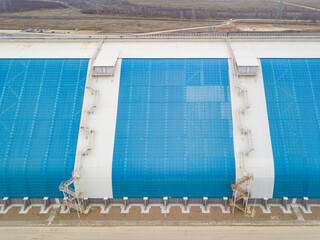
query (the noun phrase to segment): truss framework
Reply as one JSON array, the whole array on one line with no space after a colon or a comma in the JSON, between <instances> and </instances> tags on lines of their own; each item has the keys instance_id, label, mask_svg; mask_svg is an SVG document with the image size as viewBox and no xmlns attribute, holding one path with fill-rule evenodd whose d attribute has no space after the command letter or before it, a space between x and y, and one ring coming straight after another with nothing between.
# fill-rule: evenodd
<instances>
[{"instance_id":1,"label":"truss framework","mask_svg":"<svg viewBox=\"0 0 320 240\"><path fill-rule=\"evenodd\" d=\"M83 214L85 209L84 209L83 205L82 192L78 193L76 192L74 188L71 187L71 185L75 183L79 178L77 177L73 177L66 181L61 183L59 187L60 191L62 191L64 195L65 203L67 207L69 212L70 212L70 209L74 209L78 212L77 213L79 217L79 214Z\"/></svg>"},{"instance_id":2,"label":"truss framework","mask_svg":"<svg viewBox=\"0 0 320 240\"><path fill-rule=\"evenodd\" d=\"M232 212L234 215L234 209L237 208L242 211L243 211L245 215L249 215L251 212L249 208L248 207L248 201L251 196L250 188L250 184L253 179L253 175L247 175L240 179L234 184L230 184L233 191L233 195L231 200L230 198L230 204L232 208Z\"/></svg>"}]
</instances>

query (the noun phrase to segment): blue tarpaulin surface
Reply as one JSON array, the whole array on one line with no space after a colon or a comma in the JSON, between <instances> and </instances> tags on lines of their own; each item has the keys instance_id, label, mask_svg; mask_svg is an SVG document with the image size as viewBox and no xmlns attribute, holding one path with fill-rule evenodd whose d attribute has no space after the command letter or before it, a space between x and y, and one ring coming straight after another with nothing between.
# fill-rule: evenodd
<instances>
[{"instance_id":1,"label":"blue tarpaulin surface","mask_svg":"<svg viewBox=\"0 0 320 240\"><path fill-rule=\"evenodd\" d=\"M227 59L123 59L122 63L114 151L113 158L112 181L114 198L127 197L221 197L232 195L230 184L235 180L235 168L231 106Z\"/></svg>"},{"instance_id":2,"label":"blue tarpaulin surface","mask_svg":"<svg viewBox=\"0 0 320 240\"><path fill-rule=\"evenodd\" d=\"M272 145L274 160L275 171L274 198L283 197L299 197L320 198L320 96L320 59L261 59L265 90Z\"/></svg>"},{"instance_id":3,"label":"blue tarpaulin surface","mask_svg":"<svg viewBox=\"0 0 320 240\"><path fill-rule=\"evenodd\" d=\"M88 64L88 60L84 59L0 59L0 196L13 198L30 197L63 197L58 188L61 181L66 180L71 177L74 164L85 84Z\"/></svg>"}]
</instances>

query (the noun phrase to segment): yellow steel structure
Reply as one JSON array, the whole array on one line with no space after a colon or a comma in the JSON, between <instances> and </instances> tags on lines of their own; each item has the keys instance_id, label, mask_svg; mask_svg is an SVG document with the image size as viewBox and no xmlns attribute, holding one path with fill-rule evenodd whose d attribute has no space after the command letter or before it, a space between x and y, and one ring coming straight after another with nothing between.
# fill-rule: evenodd
<instances>
[{"instance_id":1,"label":"yellow steel structure","mask_svg":"<svg viewBox=\"0 0 320 240\"><path fill-rule=\"evenodd\" d=\"M76 193L75 189L74 189L70 186L80 179L76 177L73 178L70 178L70 179L66 181L61 183L59 187L60 191L62 191L64 195L65 202L66 206L67 204L68 210L73 209L75 209L77 212L79 217L79 214L83 214L85 209L84 209L83 205L82 192L78 193Z\"/></svg>"},{"instance_id":2,"label":"yellow steel structure","mask_svg":"<svg viewBox=\"0 0 320 240\"><path fill-rule=\"evenodd\" d=\"M231 200L230 198L230 205L232 208L232 212L234 215L234 211L235 207L239 209L244 212L245 216L251 213L250 209L248 209L248 200L251 196L251 193L249 189L250 188L250 184L253 179L253 175L247 175L242 178L238 180L235 184L231 184L231 187L233 191L233 196ZM244 200L240 203L239 202L240 200Z\"/></svg>"}]
</instances>

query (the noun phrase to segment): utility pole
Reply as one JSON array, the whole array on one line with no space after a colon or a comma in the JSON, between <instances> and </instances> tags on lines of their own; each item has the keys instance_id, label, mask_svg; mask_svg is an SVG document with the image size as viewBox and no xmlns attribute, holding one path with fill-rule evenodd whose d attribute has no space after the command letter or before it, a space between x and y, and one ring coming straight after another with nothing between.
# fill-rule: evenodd
<instances>
[{"instance_id":1,"label":"utility pole","mask_svg":"<svg viewBox=\"0 0 320 240\"><path fill-rule=\"evenodd\" d=\"M183 26L183 19L184 21L183 11L180 11L180 27L182 30Z\"/></svg>"},{"instance_id":2,"label":"utility pole","mask_svg":"<svg viewBox=\"0 0 320 240\"><path fill-rule=\"evenodd\" d=\"M211 17L210 19L210 27L208 28L208 32L211 33L213 33L213 21Z\"/></svg>"},{"instance_id":3,"label":"utility pole","mask_svg":"<svg viewBox=\"0 0 320 240\"><path fill-rule=\"evenodd\" d=\"M194 25L196 18L196 8L194 3L192 11L192 25Z\"/></svg>"},{"instance_id":4,"label":"utility pole","mask_svg":"<svg viewBox=\"0 0 320 240\"><path fill-rule=\"evenodd\" d=\"M277 15L275 20L274 25L281 25L282 17L282 15L283 11L282 13L283 0L279 0L278 3L279 3L278 6L278 10Z\"/></svg>"},{"instance_id":5,"label":"utility pole","mask_svg":"<svg viewBox=\"0 0 320 240\"><path fill-rule=\"evenodd\" d=\"M94 6L95 8L95 19L96 31L98 31L98 27L99 15L99 9L97 3L93 3L93 2L88 1L86 2Z\"/></svg>"},{"instance_id":6,"label":"utility pole","mask_svg":"<svg viewBox=\"0 0 320 240\"><path fill-rule=\"evenodd\" d=\"M191 28L195 26L196 13L196 9L195 2L194 1L192 11L191 22L190 26L191 24L190 28L191 26ZM190 31L190 35L191 35L193 31L191 29Z\"/></svg>"}]
</instances>

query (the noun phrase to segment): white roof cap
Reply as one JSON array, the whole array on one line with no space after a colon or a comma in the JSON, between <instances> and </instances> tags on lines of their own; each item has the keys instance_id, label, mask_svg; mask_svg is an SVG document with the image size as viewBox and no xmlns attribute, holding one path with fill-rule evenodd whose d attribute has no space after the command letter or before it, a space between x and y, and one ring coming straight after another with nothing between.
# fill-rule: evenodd
<instances>
[{"instance_id":1,"label":"white roof cap","mask_svg":"<svg viewBox=\"0 0 320 240\"><path fill-rule=\"evenodd\" d=\"M111 66L115 66L117 60L120 54L120 50L117 48L113 48L109 45L104 45L101 49L96 59L93 64L93 67Z\"/></svg>"},{"instance_id":2,"label":"white roof cap","mask_svg":"<svg viewBox=\"0 0 320 240\"><path fill-rule=\"evenodd\" d=\"M239 67L244 66L242 67L253 66L259 67L259 63L256 56L254 52L251 48L246 48L248 49L236 49L234 50L234 54L236 62Z\"/></svg>"}]
</instances>

